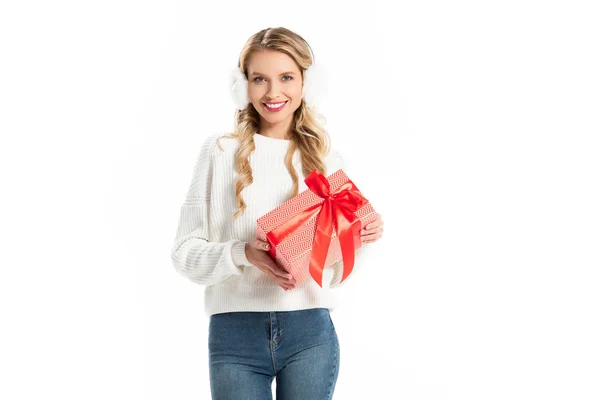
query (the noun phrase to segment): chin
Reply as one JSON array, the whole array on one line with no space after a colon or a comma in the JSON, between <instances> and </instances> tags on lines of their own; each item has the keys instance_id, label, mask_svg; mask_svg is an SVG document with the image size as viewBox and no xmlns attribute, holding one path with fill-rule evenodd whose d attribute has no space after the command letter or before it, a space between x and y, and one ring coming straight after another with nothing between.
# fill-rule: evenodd
<instances>
[{"instance_id":1,"label":"chin","mask_svg":"<svg viewBox=\"0 0 600 400\"><path fill-rule=\"evenodd\" d=\"M277 115L261 114L263 118L267 121L271 123L276 123L284 120L289 117L290 114L283 115L283 114L278 113Z\"/></svg>"}]
</instances>

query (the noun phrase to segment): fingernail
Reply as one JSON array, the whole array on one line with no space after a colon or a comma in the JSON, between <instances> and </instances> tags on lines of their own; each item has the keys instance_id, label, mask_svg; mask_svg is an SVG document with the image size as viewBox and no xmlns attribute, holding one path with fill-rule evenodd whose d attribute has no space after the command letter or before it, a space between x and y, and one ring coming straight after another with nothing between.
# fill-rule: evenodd
<instances>
[{"instance_id":1,"label":"fingernail","mask_svg":"<svg viewBox=\"0 0 600 400\"><path fill-rule=\"evenodd\" d=\"M267 250L269 249L269 245L267 244L263 247Z\"/></svg>"}]
</instances>

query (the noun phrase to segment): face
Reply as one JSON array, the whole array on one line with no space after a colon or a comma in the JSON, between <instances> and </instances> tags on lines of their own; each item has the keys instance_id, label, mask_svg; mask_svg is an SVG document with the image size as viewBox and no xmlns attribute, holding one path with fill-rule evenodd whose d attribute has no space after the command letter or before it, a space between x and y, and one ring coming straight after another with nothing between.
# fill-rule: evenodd
<instances>
[{"instance_id":1,"label":"face","mask_svg":"<svg viewBox=\"0 0 600 400\"><path fill-rule=\"evenodd\" d=\"M291 124L295 110L300 106L302 93L302 73L292 58L286 54L277 51L265 50L251 55L247 70L248 78L248 94L252 104L261 116L261 124L273 125L286 124ZM275 107L270 107L264 103L275 104Z\"/></svg>"}]
</instances>

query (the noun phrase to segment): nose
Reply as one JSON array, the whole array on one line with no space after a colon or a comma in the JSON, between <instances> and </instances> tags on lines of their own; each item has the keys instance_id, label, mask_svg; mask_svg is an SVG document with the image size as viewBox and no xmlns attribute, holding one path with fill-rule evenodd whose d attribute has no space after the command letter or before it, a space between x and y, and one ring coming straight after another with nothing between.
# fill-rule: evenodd
<instances>
[{"instance_id":1,"label":"nose","mask_svg":"<svg viewBox=\"0 0 600 400\"><path fill-rule=\"evenodd\" d=\"M280 90L279 83L275 81L271 81L268 86L268 91L267 89L266 97L270 99L274 99L278 97Z\"/></svg>"}]
</instances>

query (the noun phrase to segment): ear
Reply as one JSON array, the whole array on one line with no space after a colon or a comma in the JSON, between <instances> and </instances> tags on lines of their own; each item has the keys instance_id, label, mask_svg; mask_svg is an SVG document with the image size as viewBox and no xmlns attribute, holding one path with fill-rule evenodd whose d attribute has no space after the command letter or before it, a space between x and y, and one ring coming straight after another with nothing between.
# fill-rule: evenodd
<instances>
[{"instance_id":1,"label":"ear","mask_svg":"<svg viewBox=\"0 0 600 400\"><path fill-rule=\"evenodd\" d=\"M319 64L313 64L304 71L304 79L303 84L302 97L305 101L308 107L312 108L318 106L325 96L327 91L327 81L326 72L323 66Z\"/></svg>"},{"instance_id":2,"label":"ear","mask_svg":"<svg viewBox=\"0 0 600 400\"><path fill-rule=\"evenodd\" d=\"M250 101L248 94L248 82L246 77L242 70L238 67L231 71L230 78L229 76L230 94L237 109L241 110L245 109Z\"/></svg>"}]
</instances>

